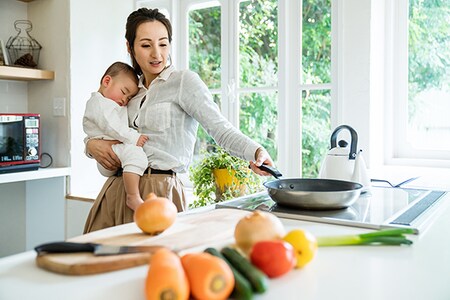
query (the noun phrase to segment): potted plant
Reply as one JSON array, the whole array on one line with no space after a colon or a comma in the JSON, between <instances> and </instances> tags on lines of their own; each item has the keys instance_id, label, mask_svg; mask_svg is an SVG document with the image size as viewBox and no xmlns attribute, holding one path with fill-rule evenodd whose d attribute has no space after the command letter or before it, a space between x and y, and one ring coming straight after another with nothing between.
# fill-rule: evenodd
<instances>
[{"instance_id":1,"label":"potted plant","mask_svg":"<svg viewBox=\"0 0 450 300\"><path fill-rule=\"evenodd\" d=\"M213 150L208 152L206 150L202 152L203 158L191 167L189 177L193 184L194 189L193 192L197 198L190 206L191 208L204 206L210 204L220 202L247 194L254 193L262 189L261 179L249 169L247 161L231 155L218 146L214 145Z\"/></svg>"}]
</instances>

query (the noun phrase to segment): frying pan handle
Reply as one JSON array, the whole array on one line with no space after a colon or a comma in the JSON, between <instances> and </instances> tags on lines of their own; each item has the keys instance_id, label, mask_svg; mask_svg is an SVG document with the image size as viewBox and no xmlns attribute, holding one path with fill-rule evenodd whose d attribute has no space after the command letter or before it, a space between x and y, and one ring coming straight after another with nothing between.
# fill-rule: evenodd
<instances>
[{"instance_id":1,"label":"frying pan handle","mask_svg":"<svg viewBox=\"0 0 450 300\"><path fill-rule=\"evenodd\" d=\"M269 173L273 176L278 179L281 177L282 177L282 173L275 168L271 166L264 164L262 164L259 168L264 171L268 172Z\"/></svg>"}]
</instances>

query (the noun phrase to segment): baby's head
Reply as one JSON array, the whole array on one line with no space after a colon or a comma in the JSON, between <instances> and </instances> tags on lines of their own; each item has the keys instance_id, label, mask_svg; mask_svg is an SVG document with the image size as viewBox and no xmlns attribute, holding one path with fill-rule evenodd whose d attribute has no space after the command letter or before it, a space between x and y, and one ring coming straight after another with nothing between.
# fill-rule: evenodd
<instances>
[{"instance_id":1,"label":"baby's head","mask_svg":"<svg viewBox=\"0 0 450 300\"><path fill-rule=\"evenodd\" d=\"M138 78L136 73L134 69L129 65L125 63L119 62L115 62L107 69L101 80L99 91L103 96L110 99L114 101L121 106L126 106L129 100L137 94L138 90Z\"/></svg>"}]
</instances>

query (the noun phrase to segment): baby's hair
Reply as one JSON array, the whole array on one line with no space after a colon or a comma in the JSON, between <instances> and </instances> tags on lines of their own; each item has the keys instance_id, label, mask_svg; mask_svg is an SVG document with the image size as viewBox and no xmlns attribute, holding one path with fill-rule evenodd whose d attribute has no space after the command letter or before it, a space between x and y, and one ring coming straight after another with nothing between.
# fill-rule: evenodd
<instances>
[{"instance_id":1,"label":"baby's hair","mask_svg":"<svg viewBox=\"0 0 450 300\"><path fill-rule=\"evenodd\" d=\"M123 73L130 74L133 78L136 83L138 83L138 77L136 72L134 68L131 66L125 63L121 62L115 62L107 69L101 79L100 83L102 82L104 77L108 75L112 77L114 77L123 72Z\"/></svg>"}]
</instances>

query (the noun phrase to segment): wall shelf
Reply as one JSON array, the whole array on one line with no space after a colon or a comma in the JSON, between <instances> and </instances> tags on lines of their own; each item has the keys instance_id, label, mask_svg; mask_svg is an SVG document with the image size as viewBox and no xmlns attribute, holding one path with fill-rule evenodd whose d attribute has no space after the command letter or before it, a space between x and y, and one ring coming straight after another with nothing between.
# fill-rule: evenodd
<instances>
[{"instance_id":1,"label":"wall shelf","mask_svg":"<svg viewBox=\"0 0 450 300\"><path fill-rule=\"evenodd\" d=\"M41 168L38 170L32 171L16 172L12 173L0 174L0 184L18 182L50 178L70 176L70 167L56 167L54 168Z\"/></svg>"},{"instance_id":2,"label":"wall shelf","mask_svg":"<svg viewBox=\"0 0 450 300\"><path fill-rule=\"evenodd\" d=\"M18 67L6 66L0 66L0 80L19 80L23 81L42 80L54 80L54 71L35 69Z\"/></svg>"}]
</instances>

